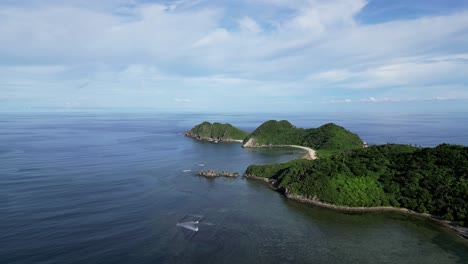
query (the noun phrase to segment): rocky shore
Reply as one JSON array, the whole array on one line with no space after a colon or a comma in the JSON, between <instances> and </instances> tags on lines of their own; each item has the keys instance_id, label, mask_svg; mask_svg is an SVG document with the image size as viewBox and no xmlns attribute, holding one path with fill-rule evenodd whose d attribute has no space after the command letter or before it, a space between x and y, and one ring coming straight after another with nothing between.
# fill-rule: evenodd
<instances>
[{"instance_id":1,"label":"rocky shore","mask_svg":"<svg viewBox=\"0 0 468 264\"><path fill-rule=\"evenodd\" d=\"M245 148L265 148L278 147L300 148L308 152L300 158L311 160L313 160L317 158L316 151L313 149L307 147L296 145L259 145L256 143L254 138L250 138L247 142L243 143L242 147Z\"/></svg>"},{"instance_id":2,"label":"rocky shore","mask_svg":"<svg viewBox=\"0 0 468 264\"><path fill-rule=\"evenodd\" d=\"M248 178L257 180L266 182L271 184L271 187L275 187L274 185L276 184L276 180L262 177L255 176L250 174L244 173L243 176L244 178ZM277 189L275 188L274 188L275 190Z\"/></svg>"},{"instance_id":3,"label":"rocky shore","mask_svg":"<svg viewBox=\"0 0 468 264\"><path fill-rule=\"evenodd\" d=\"M430 220L438 223L455 231L460 238L468 239L468 228L462 227L451 221L443 220L436 216L430 214L424 213L420 213L404 208L399 208L388 206L364 207L357 207L341 206L322 202L316 197L311 198L300 195L292 194L287 192L287 189L283 194L286 198L297 201L310 204L321 207L336 210L348 212L393 212L426 218Z\"/></svg>"},{"instance_id":4,"label":"rocky shore","mask_svg":"<svg viewBox=\"0 0 468 264\"><path fill-rule=\"evenodd\" d=\"M202 141L206 141L214 143L223 142L231 142L242 143L242 140L240 140L229 138L220 138L222 137L215 138L207 137L203 137L199 135L192 133L192 131L186 131L185 133L184 131L184 136L188 137Z\"/></svg>"},{"instance_id":5,"label":"rocky shore","mask_svg":"<svg viewBox=\"0 0 468 264\"><path fill-rule=\"evenodd\" d=\"M217 177L238 177L239 175L240 174L236 172L232 173L231 173L227 171L222 171L221 173L217 173L213 170L210 170L206 171L200 171L196 174L199 176L210 178Z\"/></svg>"}]
</instances>

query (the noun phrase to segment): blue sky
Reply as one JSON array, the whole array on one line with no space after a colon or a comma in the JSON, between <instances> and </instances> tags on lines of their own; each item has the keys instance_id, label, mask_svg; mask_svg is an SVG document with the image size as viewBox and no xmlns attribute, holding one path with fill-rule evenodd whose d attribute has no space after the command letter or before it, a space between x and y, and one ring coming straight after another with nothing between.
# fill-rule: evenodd
<instances>
[{"instance_id":1,"label":"blue sky","mask_svg":"<svg viewBox=\"0 0 468 264\"><path fill-rule=\"evenodd\" d=\"M65 111L88 110L149 111L256 112L380 111L468 111L468 0L393 0L249 0L227 1L186 0L154 1L118 0L114 1L0 0L0 111L29 111L44 110Z\"/></svg>"}]
</instances>

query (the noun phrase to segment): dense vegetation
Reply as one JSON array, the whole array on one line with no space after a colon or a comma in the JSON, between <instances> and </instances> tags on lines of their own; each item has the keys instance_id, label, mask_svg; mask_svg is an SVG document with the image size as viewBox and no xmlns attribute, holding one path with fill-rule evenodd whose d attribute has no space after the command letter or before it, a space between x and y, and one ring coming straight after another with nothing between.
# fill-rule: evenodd
<instances>
[{"instance_id":1,"label":"dense vegetation","mask_svg":"<svg viewBox=\"0 0 468 264\"><path fill-rule=\"evenodd\" d=\"M244 139L244 144L251 138L255 139L256 145L291 145L295 144L299 145L301 143L301 139L304 135L304 129L298 129L286 120L279 121L273 120L265 122L253 131L248 137Z\"/></svg>"},{"instance_id":2,"label":"dense vegetation","mask_svg":"<svg viewBox=\"0 0 468 264\"><path fill-rule=\"evenodd\" d=\"M289 163L258 166L252 165L248 167L246 173L260 177L277 179L277 186L286 190L291 193L302 195L311 198L317 198L323 202L346 206L390 206L407 208L415 211L439 216L443 219L457 221L460 225L468 226L468 147L444 144L434 148L418 148L405 145L388 144L346 151L324 158L311 161L307 160L294 160Z\"/></svg>"},{"instance_id":3,"label":"dense vegetation","mask_svg":"<svg viewBox=\"0 0 468 264\"><path fill-rule=\"evenodd\" d=\"M224 124L215 122L213 124L209 122L204 122L198 125L197 125L190 130L186 132L186 135L194 137L197 137L201 139L207 139L228 140L243 140L249 133L235 127L230 124Z\"/></svg>"},{"instance_id":4,"label":"dense vegetation","mask_svg":"<svg viewBox=\"0 0 468 264\"><path fill-rule=\"evenodd\" d=\"M363 143L359 136L346 130L344 128L331 123L322 126L318 128L302 129L304 128L297 128L287 121L285 120L279 121L271 120L264 123L251 133L243 142L247 146L270 145L299 145L309 147L318 150L318 156L323 157L346 150L362 148L363 147Z\"/></svg>"}]
</instances>

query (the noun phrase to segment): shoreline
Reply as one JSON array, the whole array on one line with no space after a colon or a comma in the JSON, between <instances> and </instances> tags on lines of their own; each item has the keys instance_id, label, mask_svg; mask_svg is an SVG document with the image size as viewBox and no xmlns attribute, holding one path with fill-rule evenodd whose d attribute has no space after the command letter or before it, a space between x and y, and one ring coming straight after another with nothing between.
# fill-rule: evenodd
<instances>
[{"instance_id":1,"label":"shoreline","mask_svg":"<svg viewBox=\"0 0 468 264\"><path fill-rule=\"evenodd\" d=\"M315 197L311 199L305 196L288 193L287 190L281 194L287 199L323 208L345 212L390 212L403 214L423 218L434 222L455 232L456 235L461 238L468 241L468 227L463 227L453 222L447 220L443 220L438 217L437 216L425 213L419 213L406 208L400 208L389 206L365 207L353 207L336 205L322 202ZM284 147L299 148L308 152L302 156L301 159L313 160L317 159L316 152L315 150L307 147L296 145L257 145L243 144L243 140L228 139L230 140L220 140L220 142L230 142L241 143L243 148L255 148L278 147ZM280 191L274 185L277 180L245 174L244 173L243 177L268 183L271 188L276 191ZM208 139L200 139L186 134L186 136L200 140L208 141Z\"/></svg>"},{"instance_id":2,"label":"shoreline","mask_svg":"<svg viewBox=\"0 0 468 264\"><path fill-rule=\"evenodd\" d=\"M317 159L316 151L314 149L303 146L297 145L261 145L249 146L243 145L244 148L259 148L278 147L286 147L302 149L308 152L302 156L301 159L313 160Z\"/></svg>"},{"instance_id":3,"label":"shoreline","mask_svg":"<svg viewBox=\"0 0 468 264\"><path fill-rule=\"evenodd\" d=\"M287 199L299 202L304 203L323 208L344 212L360 212L364 213L373 212L390 212L403 214L413 216L420 217L434 222L455 232L456 235L461 238L468 241L468 227L463 227L453 222L447 220L443 220L436 216L431 214L423 213L416 212L406 208L400 208L389 206L363 207L353 207L336 205L328 203L322 202L315 197L312 199L302 195L293 194L286 192L280 192ZM269 178L259 177L252 175L248 175L244 174L244 177L249 179L258 180L270 183L270 187L278 192L278 188L274 187Z\"/></svg>"},{"instance_id":4,"label":"shoreline","mask_svg":"<svg viewBox=\"0 0 468 264\"><path fill-rule=\"evenodd\" d=\"M242 145L243 148L257 148L278 147L283 147L296 148L301 149L306 151L306 153L300 158L302 159L313 160L317 159L316 150L313 149L308 147L297 145L264 145L250 146ZM191 135L187 133L183 134L189 138L196 139L202 141L212 142L215 139L209 138L199 138ZM243 140L233 139L220 139L219 142L236 143L238 143L243 144Z\"/></svg>"},{"instance_id":5,"label":"shoreline","mask_svg":"<svg viewBox=\"0 0 468 264\"><path fill-rule=\"evenodd\" d=\"M314 149L302 146L296 145L285 145L285 146L289 147L302 149L307 151L307 152L302 158L304 159L313 160L317 159L316 151Z\"/></svg>"},{"instance_id":6,"label":"shoreline","mask_svg":"<svg viewBox=\"0 0 468 264\"><path fill-rule=\"evenodd\" d=\"M463 239L468 240L468 228L460 226L453 222L447 220L443 220L438 217L437 216L425 213L421 213L405 208L400 208L389 206L363 207L357 207L341 206L322 202L315 198L311 199L301 195L284 193L283 196L288 199L296 201L313 205L319 207L345 212L391 212L420 217L435 222L440 225L448 228L455 232L459 237Z\"/></svg>"},{"instance_id":7,"label":"shoreline","mask_svg":"<svg viewBox=\"0 0 468 264\"><path fill-rule=\"evenodd\" d=\"M196 136L191 135L186 132L185 131L184 136L201 141L212 142L213 142L217 139L209 138L199 138ZM243 143L243 140L233 139L219 139L219 142L232 143Z\"/></svg>"}]
</instances>

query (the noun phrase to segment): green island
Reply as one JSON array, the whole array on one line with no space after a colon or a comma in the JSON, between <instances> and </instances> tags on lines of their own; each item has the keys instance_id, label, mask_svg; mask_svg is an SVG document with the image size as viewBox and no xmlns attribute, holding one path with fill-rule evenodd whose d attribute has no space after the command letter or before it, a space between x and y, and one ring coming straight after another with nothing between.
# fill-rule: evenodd
<instances>
[{"instance_id":1,"label":"green island","mask_svg":"<svg viewBox=\"0 0 468 264\"><path fill-rule=\"evenodd\" d=\"M234 140L243 143L243 147L263 147L286 146L298 147L311 150L317 150L318 158L313 156L311 160L299 159L280 164L258 165L250 165L246 170L244 177L267 181L288 198L329 208L350 211L395 211L419 215L438 220L454 229L464 238L468 238L468 154L468 147L456 145L442 144L433 148L414 147L409 145L391 144L378 145L367 147L358 135L332 123L309 129L297 128L285 120L279 121L271 120L262 124L250 134L227 124L205 122L186 132L187 136L202 139L216 138Z\"/></svg>"},{"instance_id":2,"label":"green island","mask_svg":"<svg viewBox=\"0 0 468 264\"><path fill-rule=\"evenodd\" d=\"M354 134L342 127L331 123L315 128L303 129L305 128L297 128L289 122L285 120L279 121L271 120L262 124L243 140L243 147L260 147L280 145L295 145L310 148L316 150L319 157L326 157L342 151L354 149L360 149L365 145L358 135Z\"/></svg>"},{"instance_id":3,"label":"green island","mask_svg":"<svg viewBox=\"0 0 468 264\"><path fill-rule=\"evenodd\" d=\"M185 132L185 135L189 137L196 138L200 140L215 141L215 142L220 141L242 141L248 134L248 132L242 130L235 127L230 124L215 123L205 122L197 125L190 130Z\"/></svg>"}]
</instances>

